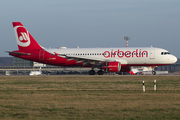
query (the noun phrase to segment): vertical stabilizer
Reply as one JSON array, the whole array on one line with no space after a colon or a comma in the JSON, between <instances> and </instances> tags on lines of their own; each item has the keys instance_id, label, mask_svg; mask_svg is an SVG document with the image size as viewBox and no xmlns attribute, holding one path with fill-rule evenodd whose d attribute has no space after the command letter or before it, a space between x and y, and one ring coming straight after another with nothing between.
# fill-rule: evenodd
<instances>
[{"instance_id":1,"label":"vertical stabilizer","mask_svg":"<svg viewBox=\"0 0 180 120\"><path fill-rule=\"evenodd\" d=\"M42 48L31 35L26 29L20 22L12 22L15 34L16 39L18 46L19 50L22 51L28 49L42 49Z\"/></svg>"}]
</instances>

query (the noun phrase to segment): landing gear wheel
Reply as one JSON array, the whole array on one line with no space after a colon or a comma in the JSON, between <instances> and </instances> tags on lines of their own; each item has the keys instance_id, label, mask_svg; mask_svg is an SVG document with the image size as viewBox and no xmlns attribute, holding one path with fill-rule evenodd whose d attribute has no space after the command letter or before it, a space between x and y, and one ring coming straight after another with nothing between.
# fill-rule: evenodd
<instances>
[{"instance_id":1,"label":"landing gear wheel","mask_svg":"<svg viewBox=\"0 0 180 120\"><path fill-rule=\"evenodd\" d=\"M153 73L151 74L156 75L156 72L154 71L151 72Z\"/></svg>"},{"instance_id":2,"label":"landing gear wheel","mask_svg":"<svg viewBox=\"0 0 180 120\"><path fill-rule=\"evenodd\" d=\"M100 70L96 73L99 75L103 75L105 73L101 70Z\"/></svg>"},{"instance_id":3,"label":"landing gear wheel","mask_svg":"<svg viewBox=\"0 0 180 120\"><path fill-rule=\"evenodd\" d=\"M90 70L89 73L89 75L95 75L95 71L94 70Z\"/></svg>"}]
</instances>

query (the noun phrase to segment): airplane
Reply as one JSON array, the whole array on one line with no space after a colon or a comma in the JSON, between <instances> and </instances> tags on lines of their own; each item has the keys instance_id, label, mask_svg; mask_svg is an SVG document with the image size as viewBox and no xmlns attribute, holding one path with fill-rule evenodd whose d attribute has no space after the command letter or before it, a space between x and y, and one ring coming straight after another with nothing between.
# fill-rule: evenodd
<instances>
[{"instance_id":1,"label":"airplane","mask_svg":"<svg viewBox=\"0 0 180 120\"><path fill-rule=\"evenodd\" d=\"M38 44L38 43L20 22L12 22L18 47L19 50L11 51L5 51L7 52L12 56L28 60L56 66L79 67L89 67L93 68L89 71L89 75L95 75L96 73L94 68L96 68L100 69L97 73L99 75L103 75L105 71L106 72L130 72L131 70L131 66L159 66L172 64L176 62L177 58L173 55L170 54L167 50L159 48L149 47L128 47L122 48L118 47L114 48L70 48L63 47L58 49L45 48ZM152 73L154 75L157 73L153 70Z\"/></svg>"},{"instance_id":2,"label":"airplane","mask_svg":"<svg viewBox=\"0 0 180 120\"><path fill-rule=\"evenodd\" d=\"M34 71L34 70L29 73L30 77L31 76L41 75L42 74L41 69L41 65L39 71Z\"/></svg>"}]
</instances>

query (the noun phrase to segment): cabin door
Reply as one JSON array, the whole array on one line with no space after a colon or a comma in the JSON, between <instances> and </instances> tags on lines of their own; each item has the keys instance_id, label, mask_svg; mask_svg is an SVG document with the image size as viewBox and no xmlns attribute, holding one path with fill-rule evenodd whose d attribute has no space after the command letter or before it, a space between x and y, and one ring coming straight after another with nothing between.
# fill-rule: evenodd
<instances>
[{"instance_id":1,"label":"cabin door","mask_svg":"<svg viewBox=\"0 0 180 120\"><path fill-rule=\"evenodd\" d=\"M150 49L150 52L149 59L155 59L155 49Z\"/></svg>"}]
</instances>

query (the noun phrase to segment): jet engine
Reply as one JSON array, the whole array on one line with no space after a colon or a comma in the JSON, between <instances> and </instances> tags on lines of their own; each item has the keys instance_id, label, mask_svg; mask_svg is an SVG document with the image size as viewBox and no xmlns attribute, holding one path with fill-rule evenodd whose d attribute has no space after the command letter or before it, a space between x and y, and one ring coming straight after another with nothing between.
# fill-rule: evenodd
<instances>
[{"instance_id":1,"label":"jet engine","mask_svg":"<svg viewBox=\"0 0 180 120\"><path fill-rule=\"evenodd\" d=\"M104 71L109 72L119 72L121 68L121 66L120 62L105 62L104 61L103 66Z\"/></svg>"}]
</instances>

